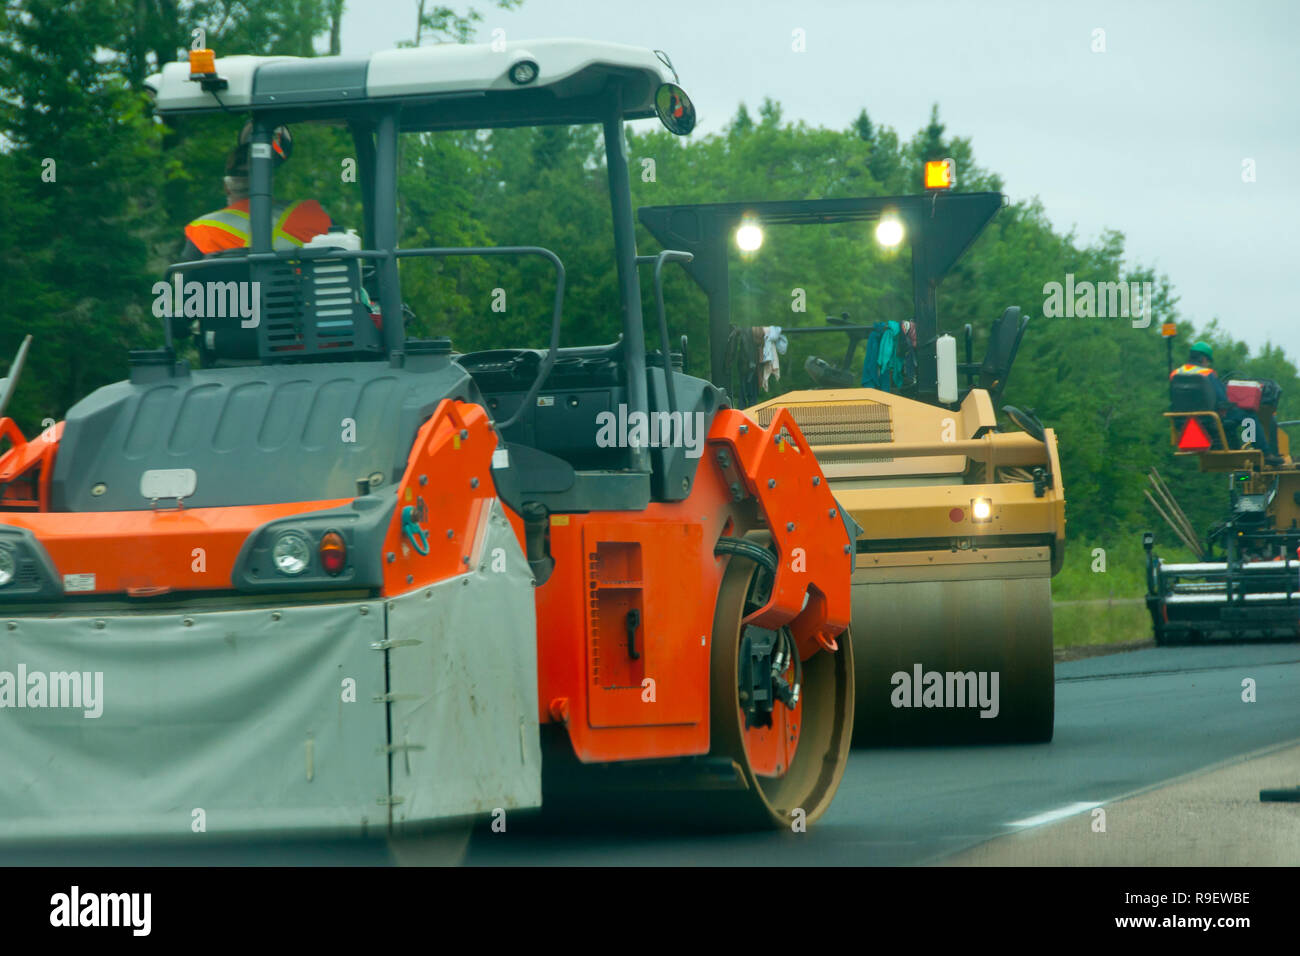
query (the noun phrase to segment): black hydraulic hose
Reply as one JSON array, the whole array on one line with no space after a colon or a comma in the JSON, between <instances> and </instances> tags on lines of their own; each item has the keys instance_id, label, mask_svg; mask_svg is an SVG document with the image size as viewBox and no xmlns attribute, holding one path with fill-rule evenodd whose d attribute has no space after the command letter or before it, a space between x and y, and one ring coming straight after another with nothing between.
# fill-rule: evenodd
<instances>
[{"instance_id":1,"label":"black hydraulic hose","mask_svg":"<svg viewBox=\"0 0 1300 956\"><path fill-rule=\"evenodd\" d=\"M777 557L769 549L750 541L732 537L723 537L718 540L714 548L715 555L728 554L747 558L761 565L774 573L777 567Z\"/></svg>"},{"instance_id":2,"label":"black hydraulic hose","mask_svg":"<svg viewBox=\"0 0 1300 956\"><path fill-rule=\"evenodd\" d=\"M732 537L722 537L715 544L714 551L715 555L727 554L747 558L761 565L775 574L777 564L777 556L768 549L751 541ZM781 645L793 660L795 671L795 680L793 689L796 696L800 693L802 682L802 664L796 643L786 629L782 628L780 635Z\"/></svg>"},{"instance_id":3,"label":"black hydraulic hose","mask_svg":"<svg viewBox=\"0 0 1300 956\"><path fill-rule=\"evenodd\" d=\"M794 662L795 674L794 694L796 705L801 694L802 678L802 665L797 645L792 636L786 629L785 633Z\"/></svg>"}]
</instances>

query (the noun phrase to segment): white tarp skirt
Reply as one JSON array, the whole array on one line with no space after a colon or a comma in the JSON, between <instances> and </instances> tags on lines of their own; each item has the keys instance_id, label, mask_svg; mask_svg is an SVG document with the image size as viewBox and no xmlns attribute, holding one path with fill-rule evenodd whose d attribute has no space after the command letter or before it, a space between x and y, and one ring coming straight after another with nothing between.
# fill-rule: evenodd
<instances>
[{"instance_id":1,"label":"white tarp skirt","mask_svg":"<svg viewBox=\"0 0 1300 956\"><path fill-rule=\"evenodd\" d=\"M75 671L100 681L102 713L96 718L70 707L0 707L0 839L54 839L90 836L191 835L202 822L209 834L386 826L385 708L371 701L385 692L383 655L369 646L384 639L383 603L374 601L320 606L292 606L234 611L97 616L9 617L15 628L0 630L0 672L53 673Z\"/></svg>"},{"instance_id":2,"label":"white tarp skirt","mask_svg":"<svg viewBox=\"0 0 1300 956\"><path fill-rule=\"evenodd\" d=\"M384 833L391 822L408 823L540 804L535 613L528 565L497 503L479 536L470 572L397 599L228 610L94 615L23 615L14 605L0 611L0 842L118 837L192 837L201 822L207 834ZM95 692L67 706L73 681L56 677L58 700L51 693L49 676L75 672ZM493 570L493 553L505 554L505 570Z\"/></svg>"},{"instance_id":3,"label":"white tarp skirt","mask_svg":"<svg viewBox=\"0 0 1300 956\"><path fill-rule=\"evenodd\" d=\"M496 506L482 526L474 548L473 572L390 601L388 613L389 638L396 644L389 653L392 731L396 746L392 766L395 824L541 806L541 763L538 721L536 618L531 571L503 512Z\"/></svg>"}]
</instances>

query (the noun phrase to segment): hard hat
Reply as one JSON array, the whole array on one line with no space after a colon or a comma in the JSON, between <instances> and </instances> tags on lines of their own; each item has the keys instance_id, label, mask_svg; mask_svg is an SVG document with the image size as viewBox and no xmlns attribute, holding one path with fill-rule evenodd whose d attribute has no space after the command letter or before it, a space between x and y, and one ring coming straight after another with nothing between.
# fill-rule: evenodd
<instances>
[{"instance_id":1,"label":"hard hat","mask_svg":"<svg viewBox=\"0 0 1300 956\"><path fill-rule=\"evenodd\" d=\"M227 157L226 170L228 176L248 176L249 146L251 141L253 126L251 120L241 129L238 144ZM272 154L277 168L290 157L292 150L292 137L289 130L285 125L274 128L271 139Z\"/></svg>"},{"instance_id":2,"label":"hard hat","mask_svg":"<svg viewBox=\"0 0 1300 956\"><path fill-rule=\"evenodd\" d=\"M1213 355L1211 345L1203 341L1198 341L1190 347L1190 352L1203 354L1208 361L1213 361Z\"/></svg>"}]
</instances>

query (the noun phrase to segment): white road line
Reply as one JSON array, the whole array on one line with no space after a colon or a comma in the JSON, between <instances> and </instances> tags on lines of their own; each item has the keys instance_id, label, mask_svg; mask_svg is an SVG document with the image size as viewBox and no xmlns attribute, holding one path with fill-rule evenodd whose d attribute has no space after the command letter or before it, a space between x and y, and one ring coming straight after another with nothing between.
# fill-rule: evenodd
<instances>
[{"instance_id":1,"label":"white road line","mask_svg":"<svg viewBox=\"0 0 1300 956\"><path fill-rule=\"evenodd\" d=\"M1101 806L1101 802L1076 802L1066 806L1007 824L1009 826L1023 828L1040 826L1088 811Z\"/></svg>"}]
</instances>

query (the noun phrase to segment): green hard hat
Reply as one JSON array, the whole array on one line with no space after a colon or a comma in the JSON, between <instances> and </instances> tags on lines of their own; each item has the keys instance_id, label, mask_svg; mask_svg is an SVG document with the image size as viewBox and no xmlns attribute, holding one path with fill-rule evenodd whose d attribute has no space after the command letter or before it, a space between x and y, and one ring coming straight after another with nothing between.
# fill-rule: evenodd
<instances>
[{"instance_id":1,"label":"green hard hat","mask_svg":"<svg viewBox=\"0 0 1300 956\"><path fill-rule=\"evenodd\" d=\"M1204 355L1208 361L1213 359L1212 347L1209 344L1203 341L1198 341L1190 347L1190 353L1200 353Z\"/></svg>"}]
</instances>

